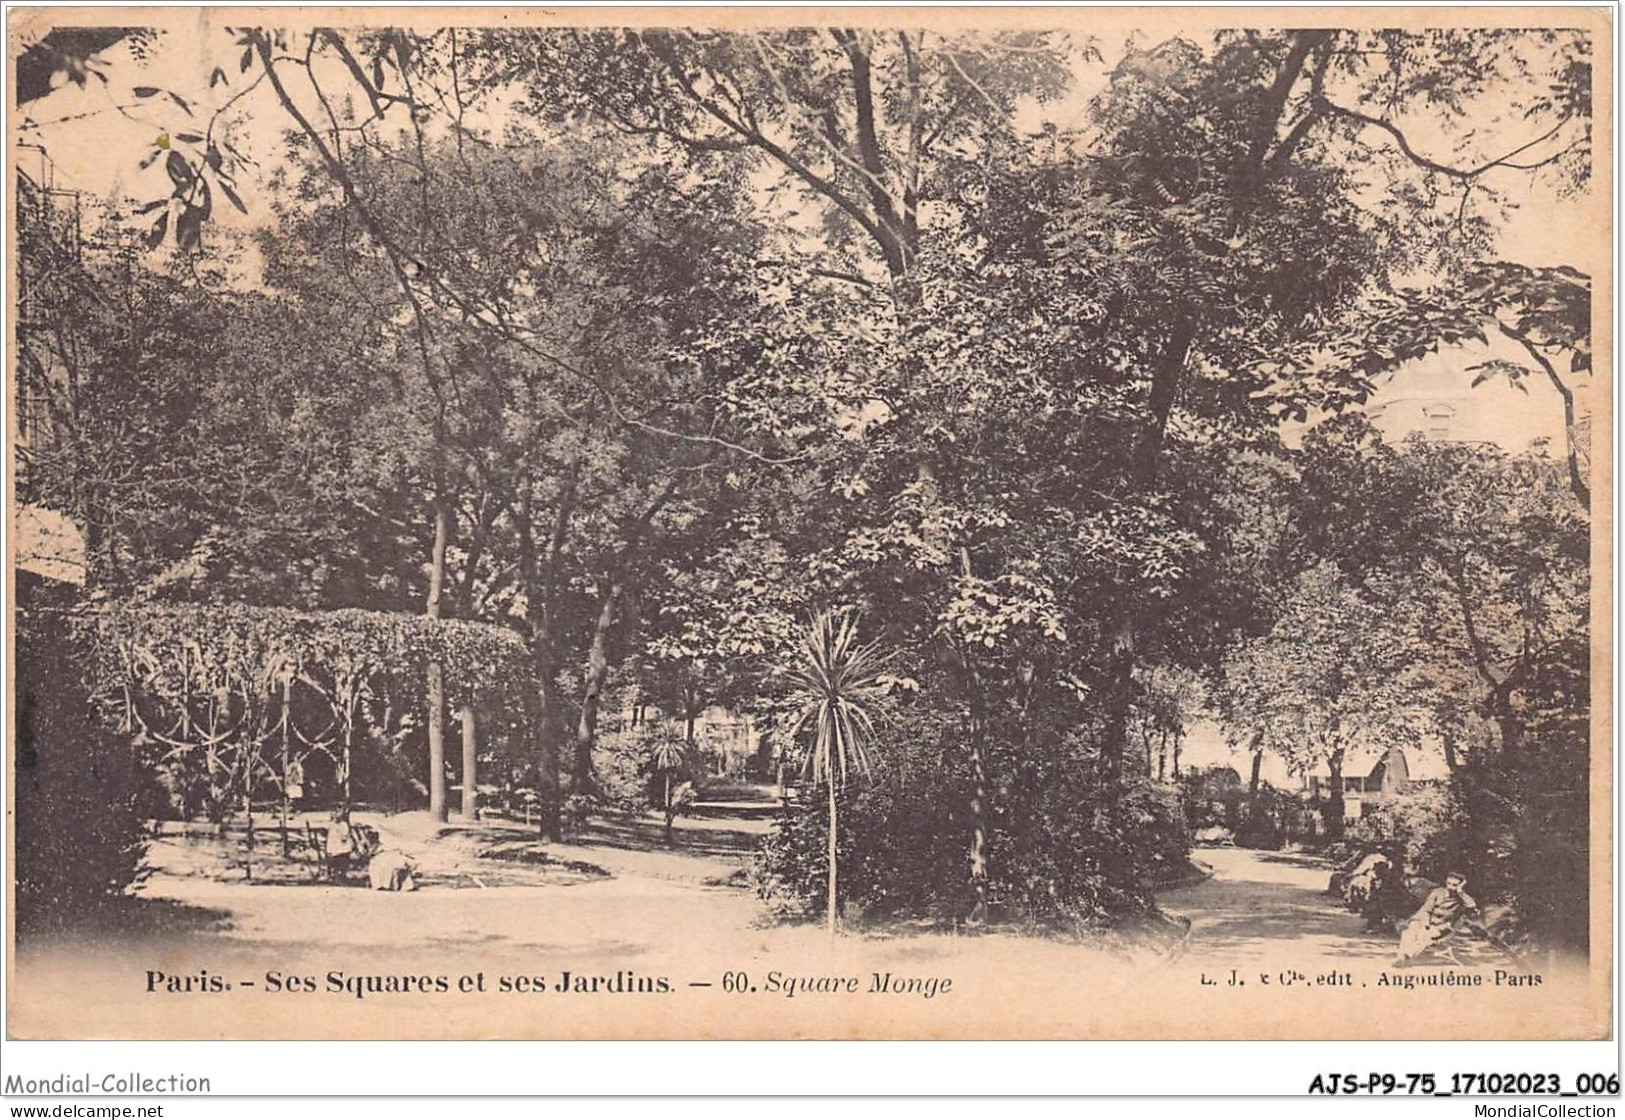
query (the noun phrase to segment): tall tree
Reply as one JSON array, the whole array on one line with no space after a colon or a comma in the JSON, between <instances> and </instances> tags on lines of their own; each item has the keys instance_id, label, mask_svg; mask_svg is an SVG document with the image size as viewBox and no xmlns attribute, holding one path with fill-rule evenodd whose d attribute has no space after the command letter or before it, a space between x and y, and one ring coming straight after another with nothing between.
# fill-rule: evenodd
<instances>
[{"instance_id":1,"label":"tall tree","mask_svg":"<svg viewBox=\"0 0 1625 1120\"><path fill-rule=\"evenodd\" d=\"M1335 839L1343 834L1345 806L1343 765L1352 749L1405 745L1416 738L1399 678L1404 655L1381 610L1347 582L1334 564L1323 563L1308 570L1293 583L1276 622L1267 634L1240 643L1224 661L1223 673L1232 728L1242 739L1255 742L1281 756L1294 771L1306 775L1323 763L1329 775L1329 792L1324 811L1327 834Z\"/></svg>"}]
</instances>

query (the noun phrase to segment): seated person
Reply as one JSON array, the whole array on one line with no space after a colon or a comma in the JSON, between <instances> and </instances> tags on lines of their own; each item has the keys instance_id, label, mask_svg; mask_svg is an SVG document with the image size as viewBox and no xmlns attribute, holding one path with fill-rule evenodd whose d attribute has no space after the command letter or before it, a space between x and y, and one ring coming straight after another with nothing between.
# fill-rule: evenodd
<instances>
[{"instance_id":1,"label":"seated person","mask_svg":"<svg viewBox=\"0 0 1625 1120\"><path fill-rule=\"evenodd\" d=\"M1478 911L1477 903L1465 890L1466 879L1462 873L1452 871L1446 877L1445 884L1431 891L1420 909L1415 912L1400 933L1399 955L1394 964L1399 967L1410 964L1452 931L1460 919Z\"/></svg>"},{"instance_id":2,"label":"seated person","mask_svg":"<svg viewBox=\"0 0 1625 1120\"><path fill-rule=\"evenodd\" d=\"M386 848L375 853L368 864L368 875L371 888L375 890L412 891L418 888L413 876L414 865L411 859L397 849Z\"/></svg>"},{"instance_id":3,"label":"seated person","mask_svg":"<svg viewBox=\"0 0 1625 1120\"><path fill-rule=\"evenodd\" d=\"M1366 857L1361 853L1357 851L1335 867L1329 881L1326 894L1342 899L1346 899L1348 885L1353 873Z\"/></svg>"},{"instance_id":4,"label":"seated person","mask_svg":"<svg viewBox=\"0 0 1625 1120\"><path fill-rule=\"evenodd\" d=\"M327 871L330 878L342 880L352 868L356 836L350 821L348 809L343 807L334 811L332 820L327 829L325 846L327 858Z\"/></svg>"},{"instance_id":5,"label":"seated person","mask_svg":"<svg viewBox=\"0 0 1625 1120\"><path fill-rule=\"evenodd\" d=\"M1370 889L1359 909L1368 930L1374 933L1393 934L1396 923L1410 916L1415 905L1415 899L1407 888L1403 867L1403 855L1397 851L1390 857L1390 861L1376 869Z\"/></svg>"},{"instance_id":6,"label":"seated person","mask_svg":"<svg viewBox=\"0 0 1625 1120\"><path fill-rule=\"evenodd\" d=\"M1380 876L1386 873L1392 862L1386 854L1379 850L1375 850L1364 856L1349 876L1343 892L1344 901L1352 908L1360 909L1371 896Z\"/></svg>"}]
</instances>

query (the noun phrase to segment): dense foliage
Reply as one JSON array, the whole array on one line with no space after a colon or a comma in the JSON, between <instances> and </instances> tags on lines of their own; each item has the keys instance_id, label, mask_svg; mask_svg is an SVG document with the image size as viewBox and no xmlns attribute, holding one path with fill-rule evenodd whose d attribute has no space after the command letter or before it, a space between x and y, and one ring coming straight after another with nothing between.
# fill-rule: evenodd
<instances>
[{"instance_id":1,"label":"dense foliage","mask_svg":"<svg viewBox=\"0 0 1625 1120\"><path fill-rule=\"evenodd\" d=\"M16 617L15 740L15 846L9 850L20 927L66 924L140 880L145 840L141 817L154 777L139 767L134 748L93 694L85 673L89 653L64 614L69 604L46 605L36 599Z\"/></svg>"},{"instance_id":2,"label":"dense foliage","mask_svg":"<svg viewBox=\"0 0 1625 1120\"><path fill-rule=\"evenodd\" d=\"M1401 840L1421 873L1437 876L1452 866L1467 872L1484 897L1517 902L1531 926L1552 940L1583 943L1587 935L1590 753L1589 520L1571 485L1570 465L1536 450L1516 455L1485 445L1410 440L1397 447L1383 444L1365 422L1353 417L1311 431L1299 459L1297 554L1307 568L1277 610L1270 631L1237 642L1225 663L1224 690L1232 725L1256 742L1307 768L1309 747L1339 764L1338 735L1367 746L1435 744L1447 771L1444 784L1363 822L1356 838Z\"/></svg>"},{"instance_id":3,"label":"dense foliage","mask_svg":"<svg viewBox=\"0 0 1625 1120\"><path fill-rule=\"evenodd\" d=\"M1038 930L1071 932L1148 910L1151 887L1175 880L1185 872L1189 840L1176 794L1166 786L1136 779L1118 793L1099 780L1098 761L1077 741L1063 750L1010 765L1020 773L1019 785L1001 791L990 832L990 862L985 911L999 920ZM925 751L895 736L881 736L874 749L888 759L888 776L864 787L848 786L839 795L837 850L841 880L841 904L868 920L918 919L957 927L980 901L960 863L942 856L969 847L973 823L966 807L974 780L962 762L954 766L951 737ZM791 915L822 916L827 905L828 814L810 790L784 811L779 830L766 842L751 871L756 890L770 905Z\"/></svg>"},{"instance_id":4,"label":"dense foliage","mask_svg":"<svg viewBox=\"0 0 1625 1120\"><path fill-rule=\"evenodd\" d=\"M757 866L763 892L836 922L842 905L883 915L1074 926L1140 913L1185 864L1187 813L1175 801L1186 731L1203 714L1219 716L1237 748L1303 772L1374 744L1443 741L1451 809L1405 827L1418 848L1468 861L1487 892L1515 896L1554 931L1572 930L1585 892L1589 451L1575 390L1590 370L1590 280L1574 268L1533 268L1495 257L1518 183L1571 194L1587 190L1591 128L1590 39L1576 32L1243 29L1119 45L1068 41L1059 34L808 28L724 32L594 29L236 29L210 119L160 133L146 159L158 189L84 255L42 218L20 238L34 314L19 333L23 383L43 418L19 471L20 495L83 528L104 691L181 805L217 818L291 785L294 765L339 801L356 781L445 813L444 721L457 706L503 754L503 782L537 796L545 832L605 807L674 809L673 787L697 772L695 721L714 704L755 716L786 768L810 779ZM1473 376L1561 395L1570 438L1558 457L1455 444L1388 446L1358 419L1380 378L1421 356L1494 343ZM1275 841L1291 829L1254 768L1248 828ZM245 151L238 100L250 96L287 132ZM220 202L262 214L248 241L215 232ZM133 95L156 111L205 112L171 90L142 84ZM667 726L609 720L615 702L656 711ZM32 64L80 65L61 45Z\"/></svg>"},{"instance_id":5,"label":"dense foliage","mask_svg":"<svg viewBox=\"0 0 1625 1120\"><path fill-rule=\"evenodd\" d=\"M359 792L383 801L388 785L376 779L355 791L353 779L359 757L384 752L395 762L414 724L415 694L424 666L436 662L446 667L454 700L480 706L489 718L516 701L525 681L525 651L516 634L472 622L349 610L315 613L235 605L179 606L129 604L85 613L76 621L99 702L115 713L172 795L164 814L185 817L200 809L221 825L239 804L261 797L287 798L291 787L326 785L321 800L346 804ZM421 774L420 763L383 773L397 779Z\"/></svg>"}]
</instances>

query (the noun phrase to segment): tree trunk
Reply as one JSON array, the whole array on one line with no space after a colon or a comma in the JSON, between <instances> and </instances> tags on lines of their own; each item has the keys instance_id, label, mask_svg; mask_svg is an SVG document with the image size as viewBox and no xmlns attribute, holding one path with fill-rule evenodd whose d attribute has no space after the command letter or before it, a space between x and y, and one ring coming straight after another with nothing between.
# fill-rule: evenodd
<instances>
[{"instance_id":1,"label":"tree trunk","mask_svg":"<svg viewBox=\"0 0 1625 1120\"><path fill-rule=\"evenodd\" d=\"M664 776L664 796L663 800L664 816L664 835L665 843L670 848L673 844L673 826L674 816L671 787L671 773L668 768Z\"/></svg>"},{"instance_id":2,"label":"tree trunk","mask_svg":"<svg viewBox=\"0 0 1625 1120\"><path fill-rule=\"evenodd\" d=\"M342 770L340 786L341 792L341 802L347 817L351 804L352 793L351 782L351 774L355 728L354 698L347 698L345 702L345 711L342 758L341 764Z\"/></svg>"},{"instance_id":3,"label":"tree trunk","mask_svg":"<svg viewBox=\"0 0 1625 1120\"><path fill-rule=\"evenodd\" d=\"M108 567L104 557L104 533L98 512L94 503L88 503L81 516L84 528L85 554L85 579L82 592L88 600L97 590L103 589L107 585Z\"/></svg>"},{"instance_id":4,"label":"tree trunk","mask_svg":"<svg viewBox=\"0 0 1625 1120\"><path fill-rule=\"evenodd\" d=\"M601 582L602 601L589 652L585 690L576 734L572 792L589 795L595 787L592 754L603 688L609 670L608 639L616 619L616 607L622 588L619 580L612 579Z\"/></svg>"},{"instance_id":5,"label":"tree trunk","mask_svg":"<svg viewBox=\"0 0 1625 1120\"><path fill-rule=\"evenodd\" d=\"M968 708L968 723L969 753L972 775L970 806L972 825L970 856L971 884L975 901L966 921L971 925L981 922L986 915L989 835L988 823L989 801L985 760L985 721L982 709L981 684L979 674L968 650L961 650L961 660L965 673Z\"/></svg>"},{"instance_id":6,"label":"tree trunk","mask_svg":"<svg viewBox=\"0 0 1625 1120\"><path fill-rule=\"evenodd\" d=\"M1497 686L1491 698L1491 714L1500 733L1500 741L1497 754L1503 759L1516 761L1520 750L1523 731L1523 723L1514 710L1512 696L1514 690L1509 678Z\"/></svg>"},{"instance_id":7,"label":"tree trunk","mask_svg":"<svg viewBox=\"0 0 1625 1120\"><path fill-rule=\"evenodd\" d=\"M1133 679L1135 638L1134 621L1124 619L1117 635L1109 669L1101 752L1101 780L1108 793L1107 800L1115 800L1120 789L1123 772L1123 758L1128 745L1130 716L1134 693Z\"/></svg>"},{"instance_id":8,"label":"tree trunk","mask_svg":"<svg viewBox=\"0 0 1625 1120\"><path fill-rule=\"evenodd\" d=\"M984 728L979 714L973 718L971 738L972 793L971 804L973 827L970 855L972 888L975 900L969 919L973 923L980 922L986 916L988 885L988 858L989 836L988 822L989 800L984 753Z\"/></svg>"},{"instance_id":9,"label":"tree trunk","mask_svg":"<svg viewBox=\"0 0 1625 1120\"><path fill-rule=\"evenodd\" d=\"M253 812L251 787L252 781L252 768L250 767L246 780L248 784L245 789L243 797L246 822L244 876L251 881L253 877L253 865L255 842L255 825Z\"/></svg>"},{"instance_id":10,"label":"tree trunk","mask_svg":"<svg viewBox=\"0 0 1625 1120\"><path fill-rule=\"evenodd\" d=\"M1181 775L1180 766L1180 761L1183 733L1176 731L1173 735L1173 748L1172 761L1173 775L1177 783Z\"/></svg>"},{"instance_id":11,"label":"tree trunk","mask_svg":"<svg viewBox=\"0 0 1625 1120\"><path fill-rule=\"evenodd\" d=\"M828 776L828 841L827 850L828 866L827 889L828 932L832 940L836 936L838 919L837 896L837 807L833 760L831 760Z\"/></svg>"},{"instance_id":12,"label":"tree trunk","mask_svg":"<svg viewBox=\"0 0 1625 1120\"><path fill-rule=\"evenodd\" d=\"M439 661L429 663L427 675L427 698L430 714L428 728L429 773L428 778L429 811L436 821L444 822L449 819L445 773L444 729L443 716L445 701L444 668Z\"/></svg>"},{"instance_id":13,"label":"tree trunk","mask_svg":"<svg viewBox=\"0 0 1625 1120\"><path fill-rule=\"evenodd\" d=\"M1331 790L1326 811L1326 827L1328 839L1333 841L1340 840L1344 834L1345 801L1342 770L1344 753L1341 747L1329 753L1328 760Z\"/></svg>"},{"instance_id":14,"label":"tree trunk","mask_svg":"<svg viewBox=\"0 0 1625 1120\"><path fill-rule=\"evenodd\" d=\"M289 818L290 814L289 771L290 764L289 749L289 711L291 695L291 679L285 677L282 684L281 754L280 758L282 790L280 820L282 851L284 857L289 856Z\"/></svg>"},{"instance_id":15,"label":"tree trunk","mask_svg":"<svg viewBox=\"0 0 1625 1120\"><path fill-rule=\"evenodd\" d=\"M560 786L561 753L565 743L562 715L563 701L557 685L556 600L559 566L576 502L579 473L577 464L571 463L564 480L544 550L540 552L533 532L531 491L527 485L513 511L519 538L519 566L526 595L531 649L535 662L536 688L525 697L528 733L540 780L539 830L544 839L560 839L562 792Z\"/></svg>"},{"instance_id":16,"label":"tree trunk","mask_svg":"<svg viewBox=\"0 0 1625 1120\"><path fill-rule=\"evenodd\" d=\"M428 664L427 677L429 776L429 811L434 821L445 822L449 819L445 775L444 732L445 689L443 665L436 659ZM450 526L450 512L442 494L437 494L434 504L434 539L431 558L430 581L425 613L432 621L441 618L441 602L445 576L446 555Z\"/></svg>"},{"instance_id":17,"label":"tree trunk","mask_svg":"<svg viewBox=\"0 0 1625 1120\"><path fill-rule=\"evenodd\" d=\"M1261 783L1261 769L1263 754L1262 746L1254 746L1251 771L1249 780L1246 819L1247 826L1252 834L1252 843L1259 844L1264 843L1264 834L1259 829L1261 822L1260 787Z\"/></svg>"},{"instance_id":18,"label":"tree trunk","mask_svg":"<svg viewBox=\"0 0 1625 1120\"><path fill-rule=\"evenodd\" d=\"M531 619L530 640L535 676L535 687L526 691L522 699L530 757L535 760L539 789L539 833L544 839L558 840L560 836L561 795L559 757L564 735L559 715L563 702L557 684L557 663L549 637L546 615L540 615Z\"/></svg>"},{"instance_id":19,"label":"tree trunk","mask_svg":"<svg viewBox=\"0 0 1625 1120\"><path fill-rule=\"evenodd\" d=\"M460 709L459 718L462 728L462 815L469 820L476 819L478 807L477 780L477 745L475 713L472 703L465 701Z\"/></svg>"},{"instance_id":20,"label":"tree trunk","mask_svg":"<svg viewBox=\"0 0 1625 1120\"><path fill-rule=\"evenodd\" d=\"M565 733L559 715L560 695L550 667L541 680L534 700L539 710L532 725L540 785L539 830L543 837L556 840L561 836L562 795L560 773L560 752ZM551 667L551 656L547 660Z\"/></svg>"},{"instance_id":21,"label":"tree trunk","mask_svg":"<svg viewBox=\"0 0 1625 1120\"><path fill-rule=\"evenodd\" d=\"M1571 491L1583 507L1589 509L1591 494L1588 477L1580 468L1576 411L1573 391L1569 388L1545 354L1524 332L1501 325L1501 332L1519 342L1546 374L1563 401L1568 472Z\"/></svg>"},{"instance_id":22,"label":"tree trunk","mask_svg":"<svg viewBox=\"0 0 1625 1120\"><path fill-rule=\"evenodd\" d=\"M1162 353L1152 371L1152 380L1147 401L1150 422L1136 448L1136 477L1147 486L1154 485L1160 473L1161 455L1168 421L1190 353L1195 336L1195 323L1190 317L1183 316L1176 320L1163 347Z\"/></svg>"},{"instance_id":23,"label":"tree trunk","mask_svg":"<svg viewBox=\"0 0 1625 1120\"><path fill-rule=\"evenodd\" d=\"M1168 421L1196 336L1196 323L1187 313L1177 316L1151 373L1151 383L1147 399L1148 421L1132 451L1133 476L1146 491L1155 488L1159 474ZM1134 694L1133 672L1142 631L1152 622L1137 615L1126 614L1118 617L1109 665L1105 723L1102 742L1102 778L1107 789L1105 801L1115 801L1120 793L1124 754L1127 750L1129 714ZM1174 778L1178 778L1177 745Z\"/></svg>"}]
</instances>

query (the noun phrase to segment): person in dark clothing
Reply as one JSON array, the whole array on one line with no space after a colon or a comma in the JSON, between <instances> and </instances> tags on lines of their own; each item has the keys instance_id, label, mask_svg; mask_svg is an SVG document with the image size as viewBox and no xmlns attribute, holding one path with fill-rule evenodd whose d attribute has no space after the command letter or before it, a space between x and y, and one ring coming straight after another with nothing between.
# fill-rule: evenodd
<instances>
[{"instance_id":1,"label":"person in dark clothing","mask_svg":"<svg viewBox=\"0 0 1625 1120\"><path fill-rule=\"evenodd\" d=\"M1360 906L1360 911L1370 932L1393 935L1396 923L1410 915L1414 901L1406 887L1402 852L1393 847L1386 852L1386 859L1375 871L1368 891Z\"/></svg>"}]
</instances>

